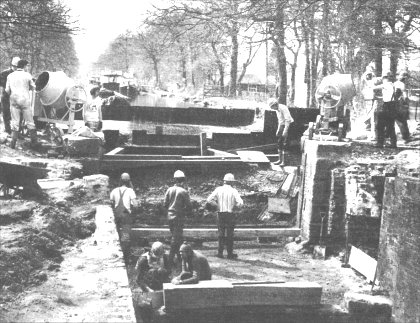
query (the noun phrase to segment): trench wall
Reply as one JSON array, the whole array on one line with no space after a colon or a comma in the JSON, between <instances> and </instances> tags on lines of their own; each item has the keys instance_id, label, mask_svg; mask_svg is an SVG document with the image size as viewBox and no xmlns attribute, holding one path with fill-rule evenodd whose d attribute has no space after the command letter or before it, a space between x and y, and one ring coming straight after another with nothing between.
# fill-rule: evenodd
<instances>
[{"instance_id":1,"label":"trench wall","mask_svg":"<svg viewBox=\"0 0 420 323\"><path fill-rule=\"evenodd\" d=\"M394 303L394 313L396 322L420 322L420 180L419 176L420 164L420 157L418 151L399 153L397 161L399 163L396 178L387 178L385 184L384 199L380 237L378 268L378 279L382 287L388 290Z\"/></svg>"}]
</instances>

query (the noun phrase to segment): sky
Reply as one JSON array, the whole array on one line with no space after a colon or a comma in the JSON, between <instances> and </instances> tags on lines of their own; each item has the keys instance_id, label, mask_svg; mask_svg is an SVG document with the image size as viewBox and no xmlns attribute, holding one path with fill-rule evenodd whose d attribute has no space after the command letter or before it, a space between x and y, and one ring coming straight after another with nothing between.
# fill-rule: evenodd
<instances>
[{"instance_id":1,"label":"sky","mask_svg":"<svg viewBox=\"0 0 420 323\"><path fill-rule=\"evenodd\" d=\"M89 66L97 59L99 55L105 51L109 43L119 35L124 33L128 29L134 29L138 26L144 18L147 11L150 7L153 0L61 0L71 11L70 13L74 19L79 21L79 27L81 30L78 34L73 36L75 43L76 51L80 61L80 74L85 74L88 70Z\"/></svg>"}]
</instances>

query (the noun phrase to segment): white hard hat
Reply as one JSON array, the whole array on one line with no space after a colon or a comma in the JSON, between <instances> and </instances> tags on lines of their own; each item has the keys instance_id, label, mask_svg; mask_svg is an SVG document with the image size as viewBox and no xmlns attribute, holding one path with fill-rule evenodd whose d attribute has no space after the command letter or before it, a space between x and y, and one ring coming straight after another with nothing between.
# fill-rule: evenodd
<instances>
[{"instance_id":1,"label":"white hard hat","mask_svg":"<svg viewBox=\"0 0 420 323\"><path fill-rule=\"evenodd\" d=\"M235 181L234 176L232 173L229 173L225 174L225 175L223 179L224 181L233 182Z\"/></svg>"},{"instance_id":2,"label":"white hard hat","mask_svg":"<svg viewBox=\"0 0 420 323\"><path fill-rule=\"evenodd\" d=\"M121 180L124 180L129 181L130 179L130 175L128 173L125 173L121 174Z\"/></svg>"},{"instance_id":3,"label":"white hard hat","mask_svg":"<svg viewBox=\"0 0 420 323\"><path fill-rule=\"evenodd\" d=\"M156 257L161 257L164 253L164 246L161 242L157 241L158 242L154 242L151 247L151 253Z\"/></svg>"},{"instance_id":4,"label":"white hard hat","mask_svg":"<svg viewBox=\"0 0 420 323\"><path fill-rule=\"evenodd\" d=\"M274 98L270 98L267 103L268 103L269 108L271 108L273 105L278 104L278 100Z\"/></svg>"},{"instance_id":5,"label":"white hard hat","mask_svg":"<svg viewBox=\"0 0 420 323\"><path fill-rule=\"evenodd\" d=\"M174 177L175 178L184 178L185 176L185 175L182 171L178 170L176 172L175 170Z\"/></svg>"},{"instance_id":6,"label":"white hard hat","mask_svg":"<svg viewBox=\"0 0 420 323\"><path fill-rule=\"evenodd\" d=\"M18 57L13 57L11 64L13 66L17 67L18 63L20 60L20 58Z\"/></svg>"}]
</instances>

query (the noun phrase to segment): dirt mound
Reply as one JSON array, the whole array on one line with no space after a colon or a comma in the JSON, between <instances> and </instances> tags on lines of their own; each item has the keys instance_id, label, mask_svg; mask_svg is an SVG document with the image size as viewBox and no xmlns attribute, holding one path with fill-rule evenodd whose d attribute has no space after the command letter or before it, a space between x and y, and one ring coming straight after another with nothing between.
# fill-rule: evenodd
<instances>
[{"instance_id":1,"label":"dirt mound","mask_svg":"<svg viewBox=\"0 0 420 323\"><path fill-rule=\"evenodd\" d=\"M60 264L63 259L62 255L66 246L73 245L76 240L88 237L95 231L94 208L86 208L82 211L78 210L74 211L70 208L61 208L51 204L49 205L39 205L30 217L26 219L19 218L20 223L12 223L13 229L7 234L9 228L2 227L6 234L2 237L3 242L0 251L0 291L0 302L11 300L18 293L23 291L26 286L39 284L48 278L48 270L58 270ZM30 202L21 201L25 204Z\"/></svg>"}]
</instances>

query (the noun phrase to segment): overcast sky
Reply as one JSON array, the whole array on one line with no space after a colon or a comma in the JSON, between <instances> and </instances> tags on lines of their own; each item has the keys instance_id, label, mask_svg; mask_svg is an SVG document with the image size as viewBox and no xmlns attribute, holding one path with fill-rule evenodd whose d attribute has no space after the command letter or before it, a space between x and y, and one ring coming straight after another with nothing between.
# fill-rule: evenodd
<instances>
[{"instance_id":1,"label":"overcast sky","mask_svg":"<svg viewBox=\"0 0 420 323\"><path fill-rule=\"evenodd\" d=\"M79 34L74 36L76 49L80 62L80 72L84 73L91 63L95 61L100 54L103 53L110 41L127 30L136 28L141 22L146 12L153 0L62 0L71 10L72 15L79 21L79 26L82 30Z\"/></svg>"}]
</instances>

